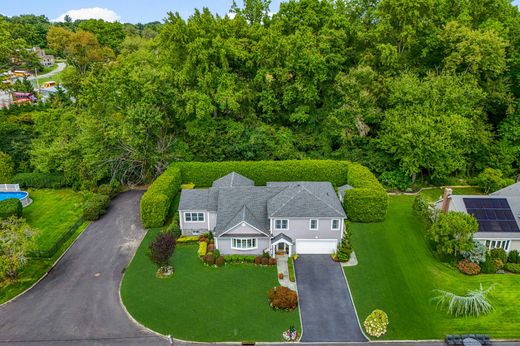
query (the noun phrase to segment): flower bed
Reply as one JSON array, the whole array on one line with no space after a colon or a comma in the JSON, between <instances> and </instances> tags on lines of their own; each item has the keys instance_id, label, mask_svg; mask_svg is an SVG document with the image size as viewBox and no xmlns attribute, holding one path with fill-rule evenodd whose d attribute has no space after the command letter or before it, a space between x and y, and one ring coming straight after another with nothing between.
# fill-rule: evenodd
<instances>
[{"instance_id":1,"label":"flower bed","mask_svg":"<svg viewBox=\"0 0 520 346\"><path fill-rule=\"evenodd\" d=\"M464 260L459 261L457 266L459 270L463 273L467 275L477 275L480 273L481 269L479 265L468 260L464 259Z\"/></svg>"}]
</instances>

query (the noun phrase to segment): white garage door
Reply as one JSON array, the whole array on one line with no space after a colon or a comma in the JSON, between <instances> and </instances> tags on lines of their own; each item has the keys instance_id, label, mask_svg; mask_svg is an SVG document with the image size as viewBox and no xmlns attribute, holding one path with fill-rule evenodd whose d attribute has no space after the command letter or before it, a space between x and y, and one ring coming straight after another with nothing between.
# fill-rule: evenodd
<instances>
[{"instance_id":1,"label":"white garage door","mask_svg":"<svg viewBox=\"0 0 520 346\"><path fill-rule=\"evenodd\" d=\"M337 239L296 239L296 248L295 252L298 254L330 254L336 251L337 247Z\"/></svg>"}]
</instances>

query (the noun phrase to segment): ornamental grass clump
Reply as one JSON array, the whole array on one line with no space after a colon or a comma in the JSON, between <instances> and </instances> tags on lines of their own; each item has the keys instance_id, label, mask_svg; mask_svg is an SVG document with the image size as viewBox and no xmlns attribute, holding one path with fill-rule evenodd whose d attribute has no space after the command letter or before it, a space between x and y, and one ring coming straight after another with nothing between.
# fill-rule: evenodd
<instances>
[{"instance_id":1,"label":"ornamental grass clump","mask_svg":"<svg viewBox=\"0 0 520 346\"><path fill-rule=\"evenodd\" d=\"M468 290L466 296L459 296L451 292L440 290L434 290L440 294L432 299L437 302L437 306L445 309L447 313L456 317L463 316L475 316L477 317L488 313L493 309L487 298L488 294L492 290L493 285L484 291L482 284L480 284L480 288L476 290Z\"/></svg>"},{"instance_id":2,"label":"ornamental grass clump","mask_svg":"<svg viewBox=\"0 0 520 346\"><path fill-rule=\"evenodd\" d=\"M363 324L366 332L371 336L379 337L387 333L387 327L389 323L388 316L385 312L379 309L376 309L366 318Z\"/></svg>"}]
</instances>

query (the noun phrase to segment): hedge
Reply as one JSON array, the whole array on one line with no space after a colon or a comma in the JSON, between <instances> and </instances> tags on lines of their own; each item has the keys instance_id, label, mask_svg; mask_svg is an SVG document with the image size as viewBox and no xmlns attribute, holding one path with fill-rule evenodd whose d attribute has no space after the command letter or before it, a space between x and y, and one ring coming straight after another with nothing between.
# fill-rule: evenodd
<instances>
[{"instance_id":1,"label":"hedge","mask_svg":"<svg viewBox=\"0 0 520 346\"><path fill-rule=\"evenodd\" d=\"M346 192L345 207L350 220L356 222L375 222L384 220L388 203L388 198L386 192L375 176L365 167L359 164L348 161L322 160L289 160L285 161L236 161L214 162L180 162L172 163L168 169L151 185L141 200L141 217L145 228L159 227L163 225L168 214L171 202L178 192L182 183L193 183L197 187L210 187L213 181L234 171L254 181L256 185L264 185L270 181L330 181L333 185L338 187L347 183L355 188Z\"/></svg>"},{"instance_id":2,"label":"hedge","mask_svg":"<svg viewBox=\"0 0 520 346\"><path fill-rule=\"evenodd\" d=\"M21 217L23 212L23 207L19 199L15 198L9 198L0 202L0 218L8 218L6 217L14 216Z\"/></svg>"},{"instance_id":3,"label":"hedge","mask_svg":"<svg viewBox=\"0 0 520 346\"><path fill-rule=\"evenodd\" d=\"M35 188L49 188L56 189L65 187L69 186L66 180L62 175L53 173L18 173L11 179L12 183L19 184L21 187L26 188L30 187Z\"/></svg>"},{"instance_id":4,"label":"hedge","mask_svg":"<svg viewBox=\"0 0 520 346\"><path fill-rule=\"evenodd\" d=\"M181 179L181 175L180 170L176 167L171 167L156 179L150 186L141 199L140 206L141 219L145 228L161 227L165 221L172 201L180 189Z\"/></svg>"},{"instance_id":5,"label":"hedge","mask_svg":"<svg viewBox=\"0 0 520 346\"><path fill-rule=\"evenodd\" d=\"M85 220L91 221L98 220L106 211L110 203L110 197L105 195L100 194L96 194L91 198L84 204L83 211L83 216Z\"/></svg>"}]
</instances>

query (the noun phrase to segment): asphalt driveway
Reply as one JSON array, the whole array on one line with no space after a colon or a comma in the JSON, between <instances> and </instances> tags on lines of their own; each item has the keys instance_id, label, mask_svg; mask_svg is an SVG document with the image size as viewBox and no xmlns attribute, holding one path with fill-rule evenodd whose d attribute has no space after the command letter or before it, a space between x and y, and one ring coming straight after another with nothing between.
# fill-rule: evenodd
<instances>
[{"instance_id":1,"label":"asphalt driveway","mask_svg":"<svg viewBox=\"0 0 520 346\"><path fill-rule=\"evenodd\" d=\"M302 342L358 342L367 341L360 329L351 297L340 265L332 261L329 255L301 255L295 262L295 267L300 307L303 329Z\"/></svg>"},{"instance_id":2,"label":"asphalt driveway","mask_svg":"<svg viewBox=\"0 0 520 346\"><path fill-rule=\"evenodd\" d=\"M122 272L131 259L145 234L139 219L139 202L142 191L130 191L121 194L113 200L107 214L98 221L91 223L48 276L32 289L12 302L0 307L0 344L33 345L169 345L165 339L150 333L132 322L122 308L119 299L119 286L122 276Z\"/></svg>"}]
</instances>

